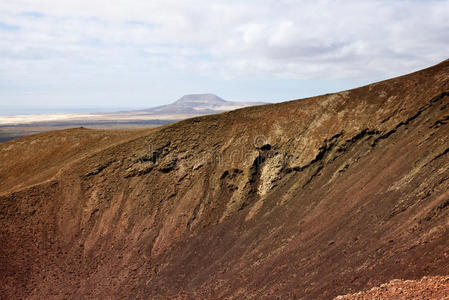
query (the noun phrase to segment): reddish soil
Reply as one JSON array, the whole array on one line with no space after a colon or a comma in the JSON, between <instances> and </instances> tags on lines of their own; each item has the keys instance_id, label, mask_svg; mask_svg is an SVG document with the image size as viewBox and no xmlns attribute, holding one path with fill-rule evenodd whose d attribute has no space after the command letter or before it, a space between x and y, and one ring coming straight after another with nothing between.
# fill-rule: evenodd
<instances>
[{"instance_id":1,"label":"reddish soil","mask_svg":"<svg viewBox=\"0 0 449 300\"><path fill-rule=\"evenodd\" d=\"M339 296L334 299L343 300L354 300L377 299L395 299L399 300L412 299L449 299L449 276L437 276L435 277L425 277L420 280L393 280L386 284L384 284L379 287L372 288L371 290L350 295Z\"/></svg>"},{"instance_id":2,"label":"reddish soil","mask_svg":"<svg viewBox=\"0 0 449 300\"><path fill-rule=\"evenodd\" d=\"M152 130L128 131L103 131L76 129L39 134L0 144L0 298L46 298L217 299L327 299L368 289L397 278L417 280L425 276L448 275L449 261L449 60L419 72L344 92L277 104L246 108L222 114L194 118Z\"/></svg>"}]
</instances>

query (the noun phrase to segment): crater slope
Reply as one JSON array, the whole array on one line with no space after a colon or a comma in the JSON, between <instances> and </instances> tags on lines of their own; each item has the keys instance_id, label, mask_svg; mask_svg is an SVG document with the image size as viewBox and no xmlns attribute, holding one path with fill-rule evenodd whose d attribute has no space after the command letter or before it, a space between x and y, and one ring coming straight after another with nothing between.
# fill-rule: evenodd
<instances>
[{"instance_id":1,"label":"crater slope","mask_svg":"<svg viewBox=\"0 0 449 300\"><path fill-rule=\"evenodd\" d=\"M424 276L448 275L449 256L449 60L433 67L411 74L348 91L282 103L245 108L226 113L194 118L151 130L115 132L76 129L35 135L0 144L0 298L22 297L167 299L273 299L280 298L325 299L369 289L394 279L418 279Z\"/></svg>"}]
</instances>

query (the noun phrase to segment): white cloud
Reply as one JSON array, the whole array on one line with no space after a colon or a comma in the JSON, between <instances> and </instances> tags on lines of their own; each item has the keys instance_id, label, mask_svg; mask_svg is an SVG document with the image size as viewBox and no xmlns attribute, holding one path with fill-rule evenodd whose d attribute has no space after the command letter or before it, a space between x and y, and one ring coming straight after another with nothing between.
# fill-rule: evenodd
<instances>
[{"instance_id":1,"label":"white cloud","mask_svg":"<svg viewBox=\"0 0 449 300\"><path fill-rule=\"evenodd\" d=\"M245 1L227 0L214 1L134 0L64 0L7 0L0 3L0 79L21 86L34 85L58 85L63 80L95 80L100 76L113 76L113 72L124 74L138 70L148 72L189 72L206 76L230 79L248 78L345 79L349 78L378 79L400 74L430 65L446 58L449 45L449 1L385 0L360 1L352 0L281 1L277 0Z\"/></svg>"}]
</instances>

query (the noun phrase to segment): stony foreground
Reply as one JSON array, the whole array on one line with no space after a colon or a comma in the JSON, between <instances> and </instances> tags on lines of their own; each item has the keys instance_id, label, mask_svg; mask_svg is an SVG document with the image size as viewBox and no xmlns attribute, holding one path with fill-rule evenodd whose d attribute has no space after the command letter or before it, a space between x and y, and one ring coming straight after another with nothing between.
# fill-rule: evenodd
<instances>
[{"instance_id":1,"label":"stony foreground","mask_svg":"<svg viewBox=\"0 0 449 300\"><path fill-rule=\"evenodd\" d=\"M420 280L393 280L386 284L384 284L379 287L375 287L367 291L361 292L355 294L335 297L335 299L342 300L357 300L380 299L395 299L399 300L418 299L436 299L440 300L449 299L449 276L436 276L434 277L424 277Z\"/></svg>"}]
</instances>

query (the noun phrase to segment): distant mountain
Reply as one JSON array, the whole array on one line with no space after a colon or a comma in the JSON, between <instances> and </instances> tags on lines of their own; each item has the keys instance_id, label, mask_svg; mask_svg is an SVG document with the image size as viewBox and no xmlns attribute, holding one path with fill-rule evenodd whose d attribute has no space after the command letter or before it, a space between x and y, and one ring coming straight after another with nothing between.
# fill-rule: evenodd
<instances>
[{"instance_id":1,"label":"distant mountain","mask_svg":"<svg viewBox=\"0 0 449 300\"><path fill-rule=\"evenodd\" d=\"M248 106L267 104L263 102L239 102L227 101L213 94L190 94L182 97L171 104L140 110L108 112L100 113L61 113L17 115L12 115L0 116L0 143L15 138L44 131L81 126L92 128L112 128L119 129L141 127L154 127L185 119L202 115L213 114L232 110Z\"/></svg>"},{"instance_id":2,"label":"distant mountain","mask_svg":"<svg viewBox=\"0 0 449 300\"><path fill-rule=\"evenodd\" d=\"M264 102L237 102L225 100L213 94L190 94L182 97L173 103L139 111L141 113L149 115L199 115L223 112L249 106L268 104Z\"/></svg>"}]
</instances>

